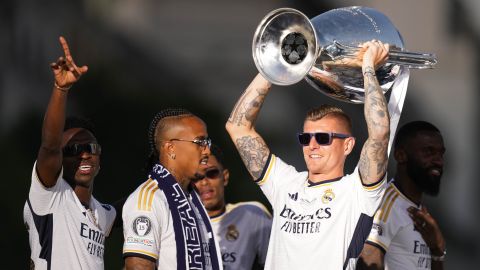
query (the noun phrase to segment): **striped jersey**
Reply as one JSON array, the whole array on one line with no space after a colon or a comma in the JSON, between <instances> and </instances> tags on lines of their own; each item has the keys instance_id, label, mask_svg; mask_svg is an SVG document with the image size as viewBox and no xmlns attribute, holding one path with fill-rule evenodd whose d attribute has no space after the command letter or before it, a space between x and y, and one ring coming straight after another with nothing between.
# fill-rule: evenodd
<instances>
[{"instance_id":1,"label":"striped jersey","mask_svg":"<svg viewBox=\"0 0 480 270\"><path fill-rule=\"evenodd\" d=\"M413 221L409 216L407 209L412 206L418 208L419 206L414 203L401 193L392 180L387 187L384 198L380 207L375 215L371 232L366 242L381 249L385 253L384 260L385 269L399 270L403 269L407 270L416 269L431 269L431 262L430 249L419 232L415 230Z\"/></svg>"},{"instance_id":2,"label":"striped jersey","mask_svg":"<svg viewBox=\"0 0 480 270\"><path fill-rule=\"evenodd\" d=\"M128 198L123 207L123 232L124 236L123 257L140 257L155 262L158 269L164 270L173 269L177 270L177 255L174 226L167 199L164 194L159 188L157 180L148 179L135 190ZM207 230L199 211L191 200L191 194L186 194L189 205L194 210L184 215L194 214L199 224L200 232L202 240L202 247L204 251L207 270L212 267L208 249L208 241Z\"/></svg>"},{"instance_id":3,"label":"striped jersey","mask_svg":"<svg viewBox=\"0 0 480 270\"><path fill-rule=\"evenodd\" d=\"M105 238L109 235L115 219L116 213L112 206L99 203L92 195L88 210L83 206L71 187L63 178L63 169L60 174L55 185L49 188L44 187L37 176L36 168L34 164L30 189L27 201L24 207L24 221L29 233L29 240L31 251L31 261L34 265L34 269L104 269L104 248Z\"/></svg>"},{"instance_id":4,"label":"striped jersey","mask_svg":"<svg viewBox=\"0 0 480 270\"><path fill-rule=\"evenodd\" d=\"M287 164L271 153L265 168L257 183L272 205L273 209L273 223L265 269L349 269L353 267L363 247L364 242L370 230L374 214L380 202L385 189L385 177L372 185L363 185L357 168L351 175L317 183L308 181L308 172L297 172L295 168Z\"/></svg>"},{"instance_id":5,"label":"striped jersey","mask_svg":"<svg viewBox=\"0 0 480 270\"><path fill-rule=\"evenodd\" d=\"M212 227L220 246L223 265L225 270L251 270L254 263L263 266L265 261L272 221L271 216L267 209L261 203L255 202L244 202L233 204L227 204L225 212L217 216L211 218Z\"/></svg>"}]
</instances>

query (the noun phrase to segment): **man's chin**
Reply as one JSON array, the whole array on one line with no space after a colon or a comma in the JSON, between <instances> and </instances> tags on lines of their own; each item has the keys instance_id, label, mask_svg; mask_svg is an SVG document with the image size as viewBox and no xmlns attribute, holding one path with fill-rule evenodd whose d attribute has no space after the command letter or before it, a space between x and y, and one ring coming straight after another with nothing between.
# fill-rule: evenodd
<instances>
[{"instance_id":1,"label":"man's chin","mask_svg":"<svg viewBox=\"0 0 480 270\"><path fill-rule=\"evenodd\" d=\"M88 188L93 184L93 180L95 180L93 178L85 179L80 178L79 180L78 177L75 181L75 185L78 186L79 186L83 187Z\"/></svg>"}]
</instances>

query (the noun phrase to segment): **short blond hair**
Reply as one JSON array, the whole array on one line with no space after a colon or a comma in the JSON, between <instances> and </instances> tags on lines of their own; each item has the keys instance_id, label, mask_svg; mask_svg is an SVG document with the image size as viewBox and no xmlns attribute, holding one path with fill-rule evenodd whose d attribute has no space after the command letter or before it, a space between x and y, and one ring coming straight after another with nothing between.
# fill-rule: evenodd
<instances>
[{"instance_id":1,"label":"short blond hair","mask_svg":"<svg viewBox=\"0 0 480 270\"><path fill-rule=\"evenodd\" d=\"M332 117L336 118L341 121L349 133L352 133L352 123L350 118L341 108L331 105L325 104L318 107L312 109L307 112L305 119L305 121L316 121L326 117Z\"/></svg>"}]
</instances>

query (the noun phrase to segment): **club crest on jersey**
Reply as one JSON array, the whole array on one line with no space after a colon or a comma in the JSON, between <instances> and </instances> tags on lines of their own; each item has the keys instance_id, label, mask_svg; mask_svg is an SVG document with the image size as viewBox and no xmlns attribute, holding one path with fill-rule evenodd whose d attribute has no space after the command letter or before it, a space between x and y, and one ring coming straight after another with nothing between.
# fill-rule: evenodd
<instances>
[{"instance_id":1,"label":"club crest on jersey","mask_svg":"<svg viewBox=\"0 0 480 270\"><path fill-rule=\"evenodd\" d=\"M149 218L144 216L139 216L133 221L132 228L136 235L141 236L143 236L148 235L151 230L151 222Z\"/></svg>"},{"instance_id":2,"label":"club crest on jersey","mask_svg":"<svg viewBox=\"0 0 480 270\"><path fill-rule=\"evenodd\" d=\"M326 189L322 197L322 201L325 205L326 204L330 202L334 200L333 199L335 198L335 195L332 189Z\"/></svg>"},{"instance_id":3,"label":"club crest on jersey","mask_svg":"<svg viewBox=\"0 0 480 270\"><path fill-rule=\"evenodd\" d=\"M227 232L225 236L228 241L233 241L237 240L239 236L239 232L236 227L236 226L232 224L227 227Z\"/></svg>"}]
</instances>

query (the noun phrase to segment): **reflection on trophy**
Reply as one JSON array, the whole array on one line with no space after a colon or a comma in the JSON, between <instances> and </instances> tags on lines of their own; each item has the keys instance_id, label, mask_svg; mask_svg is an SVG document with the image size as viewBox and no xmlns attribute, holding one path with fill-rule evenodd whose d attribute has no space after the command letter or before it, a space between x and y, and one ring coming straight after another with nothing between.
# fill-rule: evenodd
<instances>
[{"instance_id":1,"label":"reflection on trophy","mask_svg":"<svg viewBox=\"0 0 480 270\"><path fill-rule=\"evenodd\" d=\"M399 32L387 17L375 9L357 6L336 9L323 13L310 20L304 14L297 10L289 8L283 8L272 11L264 18L257 28L255 33L252 47L254 61L260 73L273 84L282 85L290 85L298 82L304 78L316 89L329 96L339 100L354 103L363 103L364 99L363 78L360 67L351 66L352 60L356 55L360 44L374 39L379 40L390 45L389 59L385 65L376 70L377 76L384 93L388 91L402 72L409 68L421 69L428 68L433 68L437 61L433 54L405 52L403 41Z\"/></svg>"}]
</instances>

